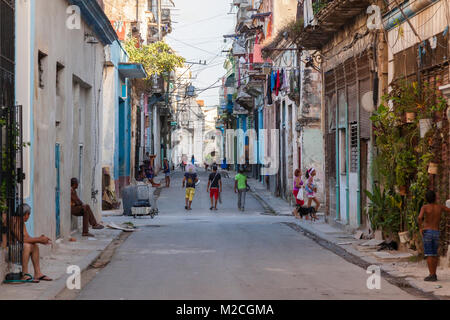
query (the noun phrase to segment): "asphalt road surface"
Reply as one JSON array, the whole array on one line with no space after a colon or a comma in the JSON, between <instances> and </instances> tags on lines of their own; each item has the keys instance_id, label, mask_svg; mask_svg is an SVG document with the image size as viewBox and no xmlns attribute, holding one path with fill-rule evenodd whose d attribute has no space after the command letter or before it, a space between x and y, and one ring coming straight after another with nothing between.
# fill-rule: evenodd
<instances>
[{"instance_id":1,"label":"asphalt road surface","mask_svg":"<svg viewBox=\"0 0 450 320\"><path fill-rule=\"evenodd\" d=\"M187 212L184 208L184 191L181 186L181 173L177 171L172 178L171 189L163 189L159 201L160 215L129 237L117 251L111 261L80 293L77 299L168 299L172 300L223 299L373 299L413 299L417 298L383 280L380 290L368 290L366 283L369 276L365 270L346 261L283 223L293 221L292 217L277 217L264 214L264 209L251 195L247 195L247 204L245 213L237 211L237 198L233 190L233 177L223 179L224 185L223 203L218 211L210 211L209 195L206 191L207 175L200 173L201 182L197 189L192 211Z\"/></svg>"}]
</instances>

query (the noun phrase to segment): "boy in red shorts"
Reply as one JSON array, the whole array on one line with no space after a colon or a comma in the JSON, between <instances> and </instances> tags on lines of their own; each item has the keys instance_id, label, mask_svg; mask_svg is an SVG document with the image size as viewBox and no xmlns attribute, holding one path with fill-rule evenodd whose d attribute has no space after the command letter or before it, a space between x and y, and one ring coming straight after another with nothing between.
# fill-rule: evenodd
<instances>
[{"instance_id":1,"label":"boy in red shorts","mask_svg":"<svg viewBox=\"0 0 450 320\"><path fill-rule=\"evenodd\" d=\"M218 174L218 168L217 166L213 166L213 172L210 174L208 183L207 188L207 192L210 192L211 206L210 210L218 210L217 208L217 204L219 197L219 196L222 191L222 187L221 176L219 172Z\"/></svg>"}]
</instances>

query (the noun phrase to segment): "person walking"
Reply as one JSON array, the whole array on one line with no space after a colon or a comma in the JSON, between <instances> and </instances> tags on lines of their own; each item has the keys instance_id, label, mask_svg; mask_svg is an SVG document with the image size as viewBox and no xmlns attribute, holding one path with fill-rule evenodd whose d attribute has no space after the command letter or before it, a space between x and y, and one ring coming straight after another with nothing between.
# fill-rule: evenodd
<instances>
[{"instance_id":1,"label":"person walking","mask_svg":"<svg viewBox=\"0 0 450 320\"><path fill-rule=\"evenodd\" d=\"M196 166L195 165L195 158L193 154L191 160L192 165Z\"/></svg>"},{"instance_id":2,"label":"person walking","mask_svg":"<svg viewBox=\"0 0 450 320\"><path fill-rule=\"evenodd\" d=\"M163 171L165 175L166 188L170 188L170 181L171 183L170 174L171 174L170 167L169 163L167 159L164 159L163 166Z\"/></svg>"},{"instance_id":3,"label":"person walking","mask_svg":"<svg viewBox=\"0 0 450 320\"><path fill-rule=\"evenodd\" d=\"M436 202L436 193L431 190L427 190L425 197L428 204L423 205L418 216L419 230L423 238L424 254L426 258L429 271L429 275L423 280L433 282L438 281L436 273L439 260L439 256L438 252L440 239L440 225L443 212L450 213L450 209L445 206L441 205Z\"/></svg>"},{"instance_id":4,"label":"person walking","mask_svg":"<svg viewBox=\"0 0 450 320\"><path fill-rule=\"evenodd\" d=\"M195 167L191 164L190 163L187 167L187 171L185 174L183 181L183 188L186 187L186 202L185 209L188 210L192 210L191 208L193 200L195 195L195 191L196 185L199 180L198 179L197 173L195 171Z\"/></svg>"},{"instance_id":5,"label":"person walking","mask_svg":"<svg viewBox=\"0 0 450 320\"><path fill-rule=\"evenodd\" d=\"M294 178L293 193L297 205L293 212L294 216L299 219L301 216L299 212L299 207L303 206L305 202L306 201L298 199L298 195L300 191L303 193L302 189L304 185L304 183L302 179L302 173L300 169L296 169L294 174Z\"/></svg>"},{"instance_id":6,"label":"person walking","mask_svg":"<svg viewBox=\"0 0 450 320\"><path fill-rule=\"evenodd\" d=\"M213 166L212 168L213 172L210 174L208 183L207 188L207 192L211 193L210 194L211 204L210 210L216 210L217 212L217 205L219 198L220 194L222 191L222 184L220 172L219 174L217 166Z\"/></svg>"},{"instance_id":7,"label":"person walking","mask_svg":"<svg viewBox=\"0 0 450 320\"><path fill-rule=\"evenodd\" d=\"M314 201L316 205L315 210L315 212L313 216L315 220L317 219L317 215L316 214L318 211L320 207L320 203L316 197L317 189L316 185L314 183L314 178L316 175L316 171L313 167L306 172L307 184L306 182L305 190L307 191L307 195L308 201L307 207L310 208L312 204L312 201Z\"/></svg>"},{"instance_id":8,"label":"person walking","mask_svg":"<svg viewBox=\"0 0 450 320\"><path fill-rule=\"evenodd\" d=\"M240 169L238 174L235 177L235 191L238 195L238 209L241 211L245 211L245 207L246 195L248 186L247 181L247 177L244 173L244 169Z\"/></svg>"}]
</instances>

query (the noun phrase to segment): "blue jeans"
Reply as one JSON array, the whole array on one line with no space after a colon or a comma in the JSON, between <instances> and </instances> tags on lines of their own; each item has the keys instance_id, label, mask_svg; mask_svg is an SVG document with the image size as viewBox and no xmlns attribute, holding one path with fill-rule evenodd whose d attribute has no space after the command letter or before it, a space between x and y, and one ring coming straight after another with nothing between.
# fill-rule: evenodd
<instances>
[{"instance_id":1,"label":"blue jeans","mask_svg":"<svg viewBox=\"0 0 450 320\"><path fill-rule=\"evenodd\" d=\"M246 189L239 189L238 192L238 208L241 209L245 209L246 195Z\"/></svg>"},{"instance_id":2,"label":"blue jeans","mask_svg":"<svg viewBox=\"0 0 450 320\"><path fill-rule=\"evenodd\" d=\"M436 230L424 230L423 233L424 252L424 256L429 257L427 256L434 257L438 256L438 251L440 236L440 232Z\"/></svg>"}]
</instances>

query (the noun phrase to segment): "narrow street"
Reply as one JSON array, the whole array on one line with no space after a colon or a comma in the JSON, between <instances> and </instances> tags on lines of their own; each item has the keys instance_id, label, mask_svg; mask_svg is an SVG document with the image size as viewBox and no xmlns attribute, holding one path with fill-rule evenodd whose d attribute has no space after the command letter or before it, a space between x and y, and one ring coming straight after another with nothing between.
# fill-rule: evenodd
<instances>
[{"instance_id":1,"label":"narrow street","mask_svg":"<svg viewBox=\"0 0 450 320\"><path fill-rule=\"evenodd\" d=\"M78 299L170 299L174 300L187 299L383 299L409 299L416 298L383 280L380 290L369 290L366 286L368 275L365 270L353 265L282 223L292 221L292 217L285 217L265 215L262 206L249 194L247 198L247 212L237 212L232 177L223 179L224 185L223 203L218 211L209 211L209 196L206 191L207 174L200 172L201 182L197 189L192 212L184 211L184 191L181 186L182 172L175 172L170 189L163 189L159 201L160 215L131 235L117 251L111 262L81 291Z\"/></svg>"}]
</instances>

